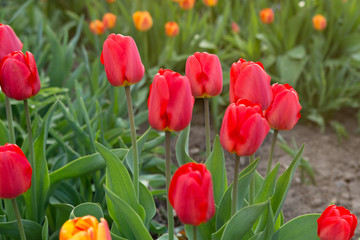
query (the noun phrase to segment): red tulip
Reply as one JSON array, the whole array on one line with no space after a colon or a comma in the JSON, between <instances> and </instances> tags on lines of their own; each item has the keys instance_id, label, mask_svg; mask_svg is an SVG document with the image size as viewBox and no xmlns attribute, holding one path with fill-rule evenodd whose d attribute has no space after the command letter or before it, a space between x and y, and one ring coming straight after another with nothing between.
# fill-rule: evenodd
<instances>
[{"instance_id":1,"label":"red tulip","mask_svg":"<svg viewBox=\"0 0 360 240\"><path fill-rule=\"evenodd\" d=\"M179 218L183 223L197 226L198 225L206 222L212 218L215 212L215 205L214 201L212 180L210 172L207 170L204 164L188 163L177 169L172 178L169 189L168 197L171 204L175 210Z\"/></svg>"},{"instance_id":2,"label":"red tulip","mask_svg":"<svg viewBox=\"0 0 360 240\"><path fill-rule=\"evenodd\" d=\"M263 65L259 62L248 62L241 58L238 62L232 64L230 75L230 102L233 103L240 99L247 99L254 103L261 104L263 111L269 106L273 98L272 90L270 84L271 77L265 72Z\"/></svg>"},{"instance_id":3,"label":"red tulip","mask_svg":"<svg viewBox=\"0 0 360 240\"><path fill-rule=\"evenodd\" d=\"M23 152L17 145L13 144L5 144L4 146L0 146L0 199L11 199L15 198L24 193L30 188L31 184L32 169L31 166Z\"/></svg>"},{"instance_id":4,"label":"red tulip","mask_svg":"<svg viewBox=\"0 0 360 240\"><path fill-rule=\"evenodd\" d=\"M186 64L186 75L189 79L193 96L202 98L211 97L221 94L223 84L222 71L220 61L217 55L211 54L205 52L201 53L197 52L188 58Z\"/></svg>"},{"instance_id":5,"label":"red tulip","mask_svg":"<svg viewBox=\"0 0 360 240\"><path fill-rule=\"evenodd\" d=\"M138 82L143 78L144 72L145 70L140 57L135 41L129 36L110 34L103 44L103 50L101 56L101 62L105 67L105 71L108 79L110 83L114 86L129 86Z\"/></svg>"},{"instance_id":6,"label":"red tulip","mask_svg":"<svg viewBox=\"0 0 360 240\"><path fill-rule=\"evenodd\" d=\"M282 85L276 83L272 85L273 95L273 101L269 107L265 110L265 116L271 128L278 130L291 130L296 124L301 117L300 112L301 108L302 108L299 102L299 98L297 93L290 85L286 84Z\"/></svg>"},{"instance_id":7,"label":"red tulip","mask_svg":"<svg viewBox=\"0 0 360 240\"><path fill-rule=\"evenodd\" d=\"M355 229L357 224L357 220L356 216L350 213L350 211L343 207L339 207L335 205L331 205L326 208L317 221L318 225L318 229L317 234L321 240L349 240L353 237Z\"/></svg>"},{"instance_id":8,"label":"red tulip","mask_svg":"<svg viewBox=\"0 0 360 240\"><path fill-rule=\"evenodd\" d=\"M4 25L0 23L0 40L1 38L0 45L0 60L8 54L9 54L16 51L21 51L23 46L22 42L19 39L11 27L7 25Z\"/></svg>"},{"instance_id":9,"label":"red tulip","mask_svg":"<svg viewBox=\"0 0 360 240\"><path fill-rule=\"evenodd\" d=\"M19 51L10 54L4 57L0 63L0 83L2 90L7 97L19 100L24 100L36 95L39 91L41 85L36 64L34 57L31 52L26 52L26 55Z\"/></svg>"},{"instance_id":10,"label":"red tulip","mask_svg":"<svg viewBox=\"0 0 360 240\"><path fill-rule=\"evenodd\" d=\"M255 104L246 99L241 99L235 103L231 103L226 110L223 120L220 132L220 141L224 149L232 153L235 153L239 156L249 156L255 153L262 143L270 129L270 127L263 115L259 104Z\"/></svg>"},{"instance_id":11,"label":"red tulip","mask_svg":"<svg viewBox=\"0 0 360 240\"><path fill-rule=\"evenodd\" d=\"M150 125L155 129L162 131L180 131L187 127L191 121L194 102L194 98L191 94L191 89L188 78L168 69L160 69L158 73L154 76L153 82L150 86L150 91L148 101L148 109L149 107L148 117Z\"/></svg>"}]
</instances>

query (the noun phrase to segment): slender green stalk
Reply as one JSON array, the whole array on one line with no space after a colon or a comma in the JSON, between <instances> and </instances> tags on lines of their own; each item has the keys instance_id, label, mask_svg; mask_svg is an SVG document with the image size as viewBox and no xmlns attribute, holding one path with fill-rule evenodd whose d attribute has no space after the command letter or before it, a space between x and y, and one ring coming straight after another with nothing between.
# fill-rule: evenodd
<instances>
[{"instance_id":1,"label":"slender green stalk","mask_svg":"<svg viewBox=\"0 0 360 240\"><path fill-rule=\"evenodd\" d=\"M167 197L168 195L171 178L171 165L170 146L170 140L171 132L169 131L165 131L165 149L166 147L165 157L166 181ZM174 232L174 224L173 213L173 209L169 201L168 196L167 198L167 212L168 226L168 230L169 240L173 240Z\"/></svg>"},{"instance_id":2,"label":"slender green stalk","mask_svg":"<svg viewBox=\"0 0 360 240\"><path fill-rule=\"evenodd\" d=\"M21 240L26 240L26 237L22 222L17 203L15 198L11 199L13 206L16 216L17 221L18 223L18 227L20 234Z\"/></svg>"},{"instance_id":3,"label":"slender green stalk","mask_svg":"<svg viewBox=\"0 0 360 240\"><path fill-rule=\"evenodd\" d=\"M272 142L271 146L270 153L268 161L266 176L269 174L272 168L272 162L274 150L276 144L278 132L279 131L275 129L273 135Z\"/></svg>"},{"instance_id":4,"label":"slender green stalk","mask_svg":"<svg viewBox=\"0 0 360 240\"><path fill-rule=\"evenodd\" d=\"M255 178L254 178L255 176L253 175L250 182L249 197L249 202L251 206L254 202L255 192ZM250 156L250 161L249 161L250 163L254 162L254 154Z\"/></svg>"},{"instance_id":5,"label":"slender green stalk","mask_svg":"<svg viewBox=\"0 0 360 240\"><path fill-rule=\"evenodd\" d=\"M36 180L35 176L36 172L36 168L34 150L31 122L29 110L28 103L27 99L24 100L24 105L25 115L27 127L28 136L29 152L30 154L29 159L32 169L31 188L32 209L33 213L34 219L38 220L37 211L37 197L36 192L37 194L36 187Z\"/></svg>"},{"instance_id":6,"label":"slender green stalk","mask_svg":"<svg viewBox=\"0 0 360 240\"><path fill-rule=\"evenodd\" d=\"M209 104L209 100L208 98L204 98L204 112L205 126L206 144L206 157L210 157L209 156L211 152L211 147L210 130L210 117Z\"/></svg>"},{"instance_id":7,"label":"slender green stalk","mask_svg":"<svg viewBox=\"0 0 360 240\"><path fill-rule=\"evenodd\" d=\"M9 131L10 143L14 143L15 145L15 137L13 123L13 119L12 110L10 102L10 97L9 99L6 95L5 97L6 103L6 112L8 124Z\"/></svg>"},{"instance_id":8,"label":"slender green stalk","mask_svg":"<svg viewBox=\"0 0 360 240\"><path fill-rule=\"evenodd\" d=\"M239 172L240 160L240 156L238 156L235 152L235 164L234 175L233 184L233 188L232 195L233 193L232 199L231 216L232 216L236 213L237 197L237 192L238 178Z\"/></svg>"},{"instance_id":9,"label":"slender green stalk","mask_svg":"<svg viewBox=\"0 0 360 240\"><path fill-rule=\"evenodd\" d=\"M197 234L196 227L197 226L193 225L193 240L197 240Z\"/></svg>"},{"instance_id":10,"label":"slender green stalk","mask_svg":"<svg viewBox=\"0 0 360 240\"><path fill-rule=\"evenodd\" d=\"M127 104L129 119L131 134L132 149L133 157L133 171L134 169L133 178L133 182L137 199L139 199L139 167L138 156L137 143L135 125L132 103L131 98L130 86L125 86L126 97L127 99Z\"/></svg>"}]
</instances>

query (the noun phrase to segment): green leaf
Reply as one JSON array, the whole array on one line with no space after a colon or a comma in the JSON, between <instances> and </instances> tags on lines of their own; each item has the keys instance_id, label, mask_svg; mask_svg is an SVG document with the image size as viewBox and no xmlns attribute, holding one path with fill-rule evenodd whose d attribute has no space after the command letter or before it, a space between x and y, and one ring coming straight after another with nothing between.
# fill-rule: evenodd
<instances>
[{"instance_id":1,"label":"green leaf","mask_svg":"<svg viewBox=\"0 0 360 240\"><path fill-rule=\"evenodd\" d=\"M195 162L188 154L188 141L190 130L190 124L188 127L181 131L176 144L176 158L179 164L179 166L181 166L187 163L191 162Z\"/></svg>"},{"instance_id":2,"label":"green leaf","mask_svg":"<svg viewBox=\"0 0 360 240\"><path fill-rule=\"evenodd\" d=\"M317 240L319 239L317 235L317 220L320 216L320 214L306 214L308 215L303 215L295 218L291 220L285 224L277 231L275 233L271 239L272 240L305 240L303 239L310 240Z\"/></svg>"},{"instance_id":3,"label":"green leaf","mask_svg":"<svg viewBox=\"0 0 360 240\"><path fill-rule=\"evenodd\" d=\"M101 218L104 218L104 215L100 205L96 203L89 202L85 202L85 203L80 204L73 209L70 214L70 219L72 219L76 217L82 217L88 215L90 215L96 217L99 222Z\"/></svg>"},{"instance_id":4,"label":"green leaf","mask_svg":"<svg viewBox=\"0 0 360 240\"><path fill-rule=\"evenodd\" d=\"M110 215L115 222L118 228L124 236L126 238L130 240L135 240L139 239L144 240L152 240L151 236L147 230L142 220L138 214L134 210L131 206L121 199L114 193L105 186L104 187L107 198L107 204L112 203L111 204L115 211L109 211Z\"/></svg>"},{"instance_id":5,"label":"green leaf","mask_svg":"<svg viewBox=\"0 0 360 240\"><path fill-rule=\"evenodd\" d=\"M69 204L59 203L52 203L52 198L50 198L50 201L49 210L47 213L47 215L51 215L49 217L49 221L50 229L60 229L63 224L69 219L70 214L72 211L74 207L73 206Z\"/></svg>"},{"instance_id":6,"label":"green leaf","mask_svg":"<svg viewBox=\"0 0 360 240\"><path fill-rule=\"evenodd\" d=\"M0 119L0 144L2 145L6 145L4 144L9 143L9 131L8 129L2 121Z\"/></svg>"},{"instance_id":7,"label":"green leaf","mask_svg":"<svg viewBox=\"0 0 360 240\"><path fill-rule=\"evenodd\" d=\"M139 161L140 166L141 164L141 153L144 145L146 141L151 130L151 126L137 141L138 155ZM132 147L130 147L126 157L126 162L128 166L132 173L133 173L133 154Z\"/></svg>"},{"instance_id":8,"label":"green leaf","mask_svg":"<svg viewBox=\"0 0 360 240\"><path fill-rule=\"evenodd\" d=\"M48 222L47 217L45 217L44 226L43 224L42 233L42 240L49 240L49 235Z\"/></svg>"},{"instance_id":9,"label":"green leaf","mask_svg":"<svg viewBox=\"0 0 360 240\"><path fill-rule=\"evenodd\" d=\"M139 201L140 203L143 207L145 211L145 215L146 214L144 223L147 228L149 228L149 226L150 222L156 213L156 208L154 200L152 195L146 186L140 182L139 185Z\"/></svg>"},{"instance_id":10,"label":"green leaf","mask_svg":"<svg viewBox=\"0 0 360 240\"><path fill-rule=\"evenodd\" d=\"M33 221L27 220L22 219L22 221L26 237L27 240L37 240L42 239L42 226L39 224ZM17 239L20 239L20 235L19 233L17 221L15 220L16 221L6 222L0 222L0 230L1 234L2 234L9 237Z\"/></svg>"},{"instance_id":11,"label":"green leaf","mask_svg":"<svg viewBox=\"0 0 360 240\"><path fill-rule=\"evenodd\" d=\"M276 183L275 189L275 193L271 202L272 207L273 211L275 214L274 220L276 220L280 213L286 197L287 192L290 186L293 176L298 165L300 161L299 161L303 152L304 148L304 144L302 146L295 157L294 158L292 162L285 172L280 176Z\"/></svg>"},{"instance_id":12,"label":"green leaf","mask_svg":"<svg viewBox=\"0 0 360 240\"><path fill-rule=\"evenodd\" d=\"M214 191L214 196L215 204L219 206L221 199L227 188L227 180L225 164L225 158L222 146L221 145L219 140L219 136L217 135L214 140L213 149L210 155L206 161L205 164L208 170L211 172Z\"/></svg>"},{"instance_id":13,"label":"green leaf","mask_svg":"<svg viewBox=\"0 0 360 240\"><path fill-rule=\"evenodd\" d=\"M207 222L196 227L197 236L197 240L206 240L211 239L212 233L214 233L216 231L215 224L215 217L214 217ZM187 237L188 236L193 236L193 231L194 229L192 225L185 225L185 229Z\"/></svg>"},{"instance_id":14,"label":"green leaf","mask_svg":"<svg viewBox=\"0 0 360 240\"><path fill-rule=\"evenodd\" d=\"M260 203L265 201L270 197L273 195L275 189L275 185L277 177L278 172L280 167L280 165L278 162L275 167L272 170L266 177L260 189L257 191L258 193L255 198L255 203Z\"/></svg>"}]
</instances>

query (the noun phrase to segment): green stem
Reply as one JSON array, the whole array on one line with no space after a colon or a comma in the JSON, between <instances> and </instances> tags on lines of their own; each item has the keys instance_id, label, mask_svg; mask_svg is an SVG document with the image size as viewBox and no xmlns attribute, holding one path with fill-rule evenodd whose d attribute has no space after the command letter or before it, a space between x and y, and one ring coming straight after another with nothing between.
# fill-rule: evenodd
<instances>
[{"instance_id":1,"label":"green stem","mask_svg":"<svg viewBox=\"0 0 360 240\"><path fill-rule=\"evenodd\" d=\"M13 123L13 119L12 110L10 102L10 98L6 96L5 95L6 105L6 112L8 124L9 131L10 143L16 144L15 143L15 137Z\"/></svg>"},{"instance_id":2,"label":"green stem","mask_svg":"<svg viewBox=\"0 0 360 240\"><path fill-rule=\"evenodd\" d=\"M170 142L171 132L169 131L165 131L165 149L166 147L165 157L166 181L167 197L168 195L171 178L171 165L170 146ZM168 196L167 198L167 210L168 226L168 230L169 240L173 240L174 232L174 224L173 213L173 209L169 201Z\"/></svg>"},{"instance_id":3,"label":"green stem","mask_svg":"<svg viewBox=\"0 0 360 240\"><path fill-rule=\"evenodd\" d=\"M11 199L13 206L16 216L17 221L18 223L18 227L20 234L21 240L26 240L26 237L22 222L17 203L15 198Z\"/></svg>"},{"instance_id":4,"label":"green stem","mask_svg":"<svg viewBox=\"0 0 360 240\"><path fill-rule=\"evenodd\" d=\"M196 227L197 226L193 225L193 240L197 240L197 234Z\"/></svg>"},{"instance_id":5,"label":"green stem","mask_svg":"<svg viewBox=\"0 0 360 240\"><path fill-rule=\"evenodd\" d=\"M250 181L249 198L249 202L251 206L254 202L255 192L255 178L254 178L255 176L253 175ZM250 165L253 161L254 162L254 154L250 156Z\"/></svg>"},{"instance_id":6,"label":"green stem","mask_svg":"<svg viewBox=\"0 0 360 240\"><path fill-rule=\"evenodd\" d=\"M32 169L31 188L32 209L34 219L38 220L37 213L37 197L36 192L37 194L36 187L36 177L35 179L36 171L36 167L34 151L31 122L29 110L28 103L27 99L24 100L24 105L25 115L27 127L28 137L29 151L30 157L29 155L30 162Z\"/></svg>"},{"instance_id":7,"label":"green stem","mask_svg":"<svg viewBox=\"0 0 360 240\"><path fill-rule=\"evenodd\" d=\"M209 100L208 98L204 98L204 112L205 126L206 144L206 157L210 157L209 156L211 152L211 148L210 131L210 117L209 104Z\"/></svg>"},{"instance_id":8,"label":"green stem","mask_svg":"<svg viewBox=\"0 0 360 240\"><path fill-rule=\"evenodd\" d=\"M275 129L273 135L271 147L270 151L270 155L269 156L267 169L266 176L270 173L272 166L272 162L274 150L276 144L278 132L279 131Z\"/></svg>"},{"instance_id":9,"label":"green stem","mask_svg":"<svg viewBox=\"0 0 360 240\"><path fill-rule=\"evenodd\" d=\"M134 172L133 177L133 182L137 199L139 199L139 169L138 156L137 143L135 125L132 103L131 98L130 86L125 86L126 97L127 99L127 104L129 119L131 134L132 149L133 157L133 168Z\"/></svg>"},{"instance_id":10,"label":"green stem","mask_svg":"<svg viewBox=\"0 0 360 240\"><path fill-rule=\"evenodd\" d=\"M231 216L232 216L236 213L237 197L237 192L238 178L239 172L240 160L240 156L238 156L235 152L235 165L234 174L232 194L233 194L232 199Z\"/></svg>"}]
</instances>

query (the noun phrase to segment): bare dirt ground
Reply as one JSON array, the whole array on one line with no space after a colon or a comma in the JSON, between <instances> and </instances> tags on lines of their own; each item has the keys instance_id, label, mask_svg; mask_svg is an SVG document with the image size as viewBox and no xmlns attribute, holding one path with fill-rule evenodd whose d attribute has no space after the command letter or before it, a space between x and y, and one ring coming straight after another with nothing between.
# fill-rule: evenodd
<instances>
[{"instance_id":1,"label":"bare dirt ground","mask_svg":"<svg viewBox=\"0 0 360 240\"><path fill-rule=\"evenodd\" d=\"M293 130L278 133L290 144L293 137L298 145L305 144L303 157L307 159L316 172L316 186L308 184L301 183L299 167L297 170L291 186L288 192L283 210L285 222L297 216L310 213L321 213L331 202L339 206L343 206L347 208L358 217L360 217L360 148L360 135L355 131L358 127L355 117L350 116L343 114L337 120L345 126L350 136L339 144L335 133L328 127L323 134L319 127L314 125L304 123L300 121ZM198 161L204 161L202 154L205 150L205 136L203 122L202 109L200 108L198 112L193 118L191 128L189 143L191 156ZM270 148L272 135L269 134L255 156L262 158L258 170L263 176L266 171L267 161ZM280 161L280 170L282 173L291 162L292 158L277 145L274 154L273 166ZM233 156L225 152L226 160L226 165L229 183L232 181L233 169L234 167ZM241 170L249 163L247 159L241 160ZM356 239L360 237L360 231L358 226L355 232ZM212 132L212 140L215 136L215 132ZM196 158L197 154L201 158Z\"/></svg>"}]
</instances>

